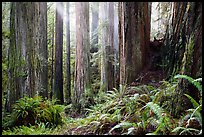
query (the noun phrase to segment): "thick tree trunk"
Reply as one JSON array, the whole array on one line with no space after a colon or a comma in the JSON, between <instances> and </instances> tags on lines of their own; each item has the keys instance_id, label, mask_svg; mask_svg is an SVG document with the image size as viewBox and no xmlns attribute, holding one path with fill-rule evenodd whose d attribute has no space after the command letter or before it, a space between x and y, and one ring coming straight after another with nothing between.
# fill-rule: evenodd
<instances>
[{"instance_id":1,"label":"thick tree trunk","mask_svg":"<svg viewBox=\"0 0 204 137\"><path fill-rule=\"evenodd\" d=\"M36 39L36 43L38 43L36 46L36 52L38 53L37 58L37 60L40 62L36 63L40 66L37 66L37 75L38 73L37 82L37 90L42 97L47 98L48 98L48 57L47 40L47 3L45 2L38 2L40 3L36 3L35 2L37 11L36 9L37 16L40 16L38 17L36 23L38 23L36 27L36 31L38 38Z\"/></svg>"},{"instance_id":2,"label":"thick tree trunk","mask_svg":"<svg viewBox=\"0 0 204 137\"><path fill-rule=\"evenodd\" d=\"M108 44L106 48L107 62L106 61L107 65L106 72L107 73L106 77L107 85L108 90L112 90L114 86L115 81L114 74L114 63L113 65L114 61L114 3L112 2L108 2L108 25L109 23L108 29L108 33L109 35L108 40Z\"/></svg>"},{"instance_id":3,"label":"thick tree trunk","mask_svg":"<svg viewBox=\"0 0 204 137\"><path fill-rule=\"evenodd\" d=\"M115 80L114 87L117 88L119 87L119 62L118 64L119 60L119 43L118 24L119 20L118 19L118 2L114 2L114 65L115 63L114 72L114 76Z\"/></svg>"},{"instance_id":4,"label":"thick tree trunk","mask_svg":"<svg viewBox=\"0 0 204 137\"><path fill-rule=\"evenodd\" d=\"M101 35L101 50L102 54L101 59L101 86L104 86L104 89L105 91L110 90L114 87L114 64L113 66L114 58L114 6L112 2L108 3L109 2L103 2L104 3L101 3L100 11L101 9L100 16L100 25L102 26Z\"/></svg>"},{"instance_id":5,"label":"thick tree trunk","mask_svg":"<svg viewBox=\"0 0 204 137\"><path fill-rule=\"evenodd\" d=\"M99 80L100 76L100 71L99 62L96 63L95 61L98 61L95 59L95 55L99 55L97 53L101 52L99 50L99 30L101 30L97 27L99 27L99 2L91 2L90 5L91 3L90 7L92 16L91 21L91 31L90 48L90 75L91 75L90 79L91 83L94 83ZM99 87L98 85L94 84L94 86L91 86L91 89L92 93L90 94L91 96L95 94L97 91ZM89 98L89 103L91 98L91 100L94 98L90 97Z\"/></svg>"},{"instance_id":6,"label":"thick tree trunk","mask_svg":"<svg viewBox=\"0 0 204 137\"><path fill-rule=\"evenodd\" d=\"M8 51L8 90L6 102L5 106L6 110L6 111L11 112L12 108L12 106L15 102L16 101L20 98L20 93L21 91L19 89L20 81L17 79L19 79L17 75L17 71L18 65L17 67L16 61L18 61L19 51L17 47L16 38L16 9L17 11L16 3L14 2L11 3L10 21L10 45ZM20 63L19 64L20 66Z\"/></svg>"},{"instance_id":7,"label":"thick tree trunk","mask_svg":"<svg viewBox=\"0 0 204 137\"><path fill-rule=\"evenodd\" d=\"M21 3L15 2L11 4L11 20L10 25L11 23L11 34L9 52L9 88L7 102L8 110L10 111L13 104L17 100L25 95L32 97L38 93L43 88L42 92L45 97L47 93L47 72L47 59L47 47L46 18L47 13L46 12L46 3L30 2L23 2ZM45 73L41 73L42 70Z\"/></svg>"},{"instance_id":8,"label":"thick tree trunk","mask_svg":"<svg viewBox=\"0 0 204 137\"><path fill-rule=\"evenodd\" d=\"M202 67L201 63L202 49L201 51L202 39L201 35L202 33L202 4L198 2L175 2L173 9L173 15L171 27L173 32L166 36L172 36L166 39L170 39L170 47L169 45L170 52L166 53L169 56L165 57L168 64L168 75L173 76L179 73L180 74L187 75L195 79L202 76L202 71L201 73ZM173 100L174 104L181 107L172 110L172 115L177 116L183 112L187 109L192 108L191 103L183 94L187 94L194 98L198 102L200 97L200 92L191 84L187 80L183 79L179 79L178 85L176 91L176 96Z\"/></svg>"},{"instance_id":9,"label":"thick tree trunk","mask_svg":"<svg viewBox=\"0 0 204 137\"><path fill-rule=\"evenodd\" d=\"M20 48L22 45L22 49L21 53L23 58L26 62L26 65L24 65L22 70L20 71L24 71L28 77L25 79L21 78L20 81L23 83L21 89L22 87L23 94L25 94L29 96L29 97L33 97L36 93L36 87L35 89L36 84L35 80L36 80L35 74L35 70L36 66L35 67L36 57L35 44L37 44L34 36L36 36L35 25L36 21L35 14L36 6L34 3L30 2L27 2L23 3L17 3L19 9L17 9L17 15L19 12L20 16L16 17L19 18L19 25L18 22L18 18L17 21L17 35L18 35L16 40Z\"/></svg>"},{"instance_id":10,"label":"thick tree trunk","mask_svg":"<svg viewBox=\"0 0 204 137\"><path fill-rule=\"evenodd\" d=\"M62 69L63 64L62 60L63 58L63 7L64 9L63 4L62 2L57 2L56 5L56 19L55 36L55 71L54 76L55 74L54 81L54 98L58 99L60 104L62 104L64 103L63 90L63 67Z\"/></svg>"},{"instance_id":11,"label":"thick tree trunk","mask_svg":"<svg viewBox=\"0 0 204 137\"><path fill-rule=\"evenodd\" d=\"M54 85L54 78L53 80L54 74L54 38L55 40L54 31L55 33L54 28L54 17L53 19L52 34L52 39L51 37L52 41L51 54L51 75L50 82L51 86L50 84L51 87L50 96L51 99L53 97L54 87L53 89Z\"/></svg>"},{"instance_id":12,"label":"thick tree trunk","mask_svg":"<svg viewBox=\"0 0 204 137\"><path fill-rule=\"evenodd\" d=\"M105 50L105 46L109 44L107 42L108 38L107 23L107 17L108 19L107 14L108 16L107 7L107 2L101 2L100 4L100 8L99 15L100 21L99 21L101 28L101 34L100 32L101 36L100 40L101 48L101 87L104 87L104 90L107 90L106 75L105 71L106 65L106 59L105 54L106 56Z\"/></svg>"},{"instance_id":13,"label":"thick tree trunk","mask_svg":"<svg viewBox=\"0 0 204 137\"><path fill-rule=\"evenodd\" d=\"M138 73L143 69L146 64L147 54L147 48L150 35L150 19L148 3L146 2L120 2L119 5L119 40L120 46L119 44L120 58L120 84L124 85L125 84L129 84L134 81L137 77Z\"/></svg>"},{"instance_id":14,"label":"thick tree trunk","mask_svg":"<svg viewBox=\"0 0 204 137\"><path fill-rule=\"evenodd\" d=\"M66 98L66 102L67 104L71 103L71 79L70 64L70 25L69 10L69 2L67 2L66 9L67 7L66 16L67 21L66 24L66 32L67 32L66 34L67 38L66 36L67 42L67 85Z\"/></svg>"},{"instance_id":15,"label":"thick tree trunk","mask_svg":"<svg viewBox=\"0 0 204 137\"><path fill-rule=\"evenodd\" d=\"M83 108L85 97L84 99L84 94L86 90L90 88L90 80L89 63L90 49L89 30L89 3L83 2L77 2L76 5L76 41L77 39L76 46L76 57L75 66L74 85L74 95L73 104L79 113L81 110L81 108Z\"/></svg>"}]
</instances>

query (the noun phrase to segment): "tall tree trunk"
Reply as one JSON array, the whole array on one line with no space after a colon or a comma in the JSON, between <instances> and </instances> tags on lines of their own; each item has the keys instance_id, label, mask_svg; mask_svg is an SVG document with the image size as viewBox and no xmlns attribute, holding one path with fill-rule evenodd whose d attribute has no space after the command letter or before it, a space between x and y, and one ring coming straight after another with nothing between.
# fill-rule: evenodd
<instances>
[{"instance_id":1,"label":"tall tree trunk","mask_svg":"<svg viewBox=\"0 0 204 137\"><path fill-rule=\"evenodd\" d=\"M98 50L98 29L99 13L99 2L92 2L92 19L91 34L91 47L90 51L93 52L97 52Z\"/></svg>"},{"instance_id":2,"label":"tall tree trunk","mask_svg":"<svg viewBox=\"0 0 204 137\"><path fill-rule=\"evenodd\" d=\"M12 108L12 106L15 102L16 101L20 98L20 91L18 87L20 87L17 85L20 85L17 74L17 69L18 67L16 61L20 61L18 59L19 53L19 49L17 48L16 37L16 17L17 19L16 11L18 7L16 7L16 3L14 2L11 3L10 20L10 45L8 51L8 90L6 102L5 106L6 110L6 111L11 112ZM20 62L17 63L20 65Z\"/></svg>"},{"instance_id":3,"label":"tall tree trunk","mask_svg":"<svg viewBox=\"0 0 204 137\"><path fill-rule=\"evenodd\" d=\"M118 64L119 60L119 43L118 28L118 21L119 23L118 18L118 2L114 2L114 63L115 65L114 70L114 74L115 82L114 87L118 88L119 86L119 64L118 66L119 62Z\"/></svg>"},{"instance_id":4,"label":"tall tree trunk","mask_svg":"<svg viewBox=\"0 0 204 137\"><path fill-rule=\"evenodd\" d=\"M106 77L107 79L106 67L107 69L107 63L106 52L105 48L108 44L108 9L107 2L101 2L100 5L100 10L99 14L101 30L101 36L100 40L101 48L101 87L104 87L104 90L106 91L108 90L107 86L108 88Z\"/></svg>"},{"instance_id":5,"label":"tall tree trunk","mask_svg":"<svg viewBox=\"0 0 204 137\"><path fill-rule=\"evenodd\" d=\"M99 22L99 2L91 2L90 5L91 3L90 7L92 16L91 21L91 31L90 52L90 75L91 75L90 79L91 83L95 83L100 78L99 73L100 73L99 60L96 64L95 61L98 61L95 58L96 53L99 53L99 36L98 38L99 32L99 28L98 30ZM93 91L93 92L89 94L94 96L95 92L96 93L98 86L91 86L91 91ZM90 95L89 100L89 102L91 102L90 99L92 100L93 99ZM92 59L93 61L92 63L91 61Z\"/></svg>"},{"instance_id":6,"label":"tall tree trunk","mask_svg":"<svg viewBox=\"0 0 204 137\"><path fill-rule=\"evenodd\" d=\"M149 39L150 31L150 19L148 3L146 2L120 2L119 5L119 40L120 46L119 44L120 58L120 84L124 85L125 84L129 84L134 81L137 77L138 73L143 69L146 63L147 55L147 48Z\"/></svg>"},{"instance_id":7,"label":"tall tree trunk","mask_svg":"<svg viewBox=\"0 0 204 137\"><path fill-rule=\"evenodd\" d=\"M100 10L101 8L100 17L100 25L102 26L101 37L101 49L102 53L101 60L101 86L104 86L104 89L105 91L110 90L114 87L114 64L113 66L114 58L114 6L112 2L108 3L109 2L102 2L101 5Z\"/></svg>"},{"instance_id":8,"label":"tall tree trunk","mask_svg":"<svg viewBox=\"0 0 204 137\"><path fill-rule=\"evenodd\" d=\"M89 30L89 3L83 2L77 2L76 5L76 41L77 39L76 46L76 56L75 67L74 86L74 95L73 104L79 113L81 110L81 108L83 108L85 97L84 99L84 94L86 90L90 88L90 80L89 63L90 49Z\"/></svg>"},{"instance_id":9,"label":"tall tree trunk","mask_svg":"<svg viewBox=\"0 0 204 137\"><path fill-rule=\"evenodd\" d=\"M54 99L55 97L58 101L59 99L59 103L62 104L64 103L63 90L63 61L62 63L63 55L63 7L64 9L63 4L62 2L57 2L56 5L56 19L55 36L55 71L54 76L55 74L54 83Z\"/></svg>"},{"instance_id":10,"label":"tall tree trunk","mask_svg":"<svg viewBox=\"0 0 204 137\"><path fill-rule=\"evenodd\" d=\"M107 85L108 90L112 90L114 86L115 81L114 74L114 63L113 65L114 61L114 3L112 2L108 2L108 25L109 23L108 28L108 45L106 47L107 63L106 61L107 65L106 72L107 73L106 77Z\"/></svg>"},{"instance_id":11,"label":"tall tree trunk","mask_svg":"<svg viewBox=\"0 0 204 137\"><path fill-rule=\"evenodd\" d=\"M36 7L37 11L35 12L38 14L39 18L37 18L37 23L38 23L36 27L37 30L36 31L38 37L36 40L38 44L36 50L37 48L36 52L38 53L37 58L37 60L40 62L36 63L40 66L37 66L37 72L38 76L37 79L38 83L37 83L38 88L37 90L42 97L47 98L48 98L48 57L47 40L47 3L45 2L38 2L40 3L36 3Z\"/></svg>"},{"instance_id":12,"label":"tall tree trunk","mask_svg":"<svg viewBox=\"0 0 204 137\"><path fill-rule=\"evenodd\" d=\"M55 34L54 25L54 17L53 19L52 34L51 38L52 36L51 40L52 39L51 56L51 74L50 83L51 85L50 98L54 97L53 96L54 88L53 89L54 85L54 78L53 80L54 74L54 38L55 40L54 32Z\"/></svg>"},{"instance_id":13,"label":"tall tree trunk","mask_svg":"<svg viewBox=\"0 0 204 137\"><path fill-rule=\"evenodd\" d=\"M69 2L67 2L66 9L67 7L66 16L67 21L66 24L66 32L67 32L66 34L67 38L66 36L67 42L67 85L66 98L66 102L67 104L71 103L71 79L70 64L70 24L69 9Z\"/></svg>"},{"instance_id":14,"label":"tall tree trunk","mask_svg":"<svg viewBox=\"0 0 204 137\"><path fill-rule=\"evenodd\" d=\"M185 31L179 32L182 37L180 38L185 39L186 39L185 46L185 51L183 54L182 64L179 67L180 73L183 74L187 75L195 79L201 77L202 77L202 67L201 63L202 51L201 46L202 48L202 36L201 38L202 30L202 4L198 2L190 2L186 7L186 12L183 17L185 20L185 14L188 14L188 20L186 21L186 25L183 27L186 27L186 34ZM179 90L190 95L192 97L197 101L199 101L200 95L199 91L193 85L181 80L180 84L179 82L181 88ZM190 89L189 90L187 93L186 89ZM186 37L186 38L183 37L187 36ZM189 6L189 10L188 8Z\"/></svg>"},{"instance_id":15,"label":"tall tree trunk","mask_svg":"<svg viewBox=\"0 0 204 137\"><path fill-rule=\"evenodd\" d=\"M168 52L164 53L168 56L165 57L168 64L168 75L173 76L178 73L182 74L187 75L195 79L202 76L202 71L201 73L202 67L201 63L202 49L201 51L202 43L202 36L201 38L202 30L202 4L198 2L175 2L173 8L173 15L171 27L172 33L168 34L166 38L170 40L168 46L170 44ZM194 98L198 102L200 97L200 92L190 83L183 79L179 79L178 85L176 91L177 94L173 100L174 104L180 106L180 107L172 110L172 116L178 116L187 109L192 108L191 103L183 94L187 94ZM168 42L167 40L165 44ZM197 74L194 72L198 72Z\"/></svg>"},{"instance_id":16,"label":"tall tree trunk","mask_svg":"<svg viewBox=\"0 0 204 137\"><path fill-rule=\"evenodd\" d=\"M15 2L11 4L11 33L8 63L9 61L9 88L7 101L8 111L10 111L13 104L16 100L25 95L32 97L41 90L41 88L46 89L47 85L47 73L40 73L41 67L44 72L46 71L47 47L46 41L47 36L46 29L46 3L30 2L23 2L21 3ZM42 60L45 61L42 66L41 61ZM46 94L47 90L43 90L45 91L41 92ZM43 82L45 85L41 85L41 82Z\"/></svg>"}]
</instances>

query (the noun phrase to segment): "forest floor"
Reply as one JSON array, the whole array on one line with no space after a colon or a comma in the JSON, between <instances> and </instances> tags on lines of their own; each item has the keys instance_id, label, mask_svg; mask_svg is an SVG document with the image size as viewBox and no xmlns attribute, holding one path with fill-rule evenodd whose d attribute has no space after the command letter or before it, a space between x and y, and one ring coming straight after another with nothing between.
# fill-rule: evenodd
<instances>
[{"instance_id":1,"label":"forest floor","mask_svg":"<svg viewBox=\"0 0 204 137\"><path fill-rule=\"evenodd\" d=\"M154 135L175 135L179 134L179 131L182 135L197 134L202 134L202 124L200 125L198 121L194 119L194 121L188 122L191 114L185 109L185 113L179 114L176 118L171 115L171 109L177 109L177 106L173 106L173 108L169 108L167 104L166 109L163 109L161 101L163 98L165 102L162 104L172 102L169 100L165 100L165 99L169 98L174 98L173 95L174 93L172 92L174 88L173 84L164 84L165 82L169 82L165 80L166 76L162 70L154 69L146 69L139 74L137 79L133 82L126 88L126 92L122 98L118 97L118 96L112 100L102 104L102 106L109 106L107 107L96 107L94 106L91 113L92 117L88 116L84 117L79 115L74 117L80 121L78 126L70 127L66 128L59 134L66 135L145 135L149 134ZM149 89L142 88L140 87L150 87L157 92L159 92L162 94L151 93ZM141 105L135 105L130 99L127 103L125 98L132 98ZM114 121L115 117L122 117L119 121L115 120ZM188 131L188 127L192 127L192 131ZM142 110L148 106L148 104L150 109ZM155 98L160 98L160 100L155 101ZM111 112L111 110L115 110L115 112ZM140 90L142 90L147 90L144 92ZM135 97L138 95L139 99ZM122 109L125 107L125 110ZM168 95L165 94L168 93Z\"/></svg>"},{"instance_id":2,"label":"forest floor","mask_svg":"<svg viewBox=\"0 0 204 137\"><path fill-rule=\"evenodd\" d=\"M155 86L157 87L161 85L160 84L159 82L163 80L164 80L165 76L162 70L150 70L142 72L138 75L138 80L137 78L134 83L133 81L131 84L131 86L146 85L150 85Z\"/></svg>"},{"instance_id":3,"label":"forest floor","mask_svg":"<svg viewBox=\"0 0 204 137\"><path fill-rule=\"evenodd\" d=\"M126 96L130 96L138 93L140 91L135 90L131 90L131 87L135 87L145 85L153 86L151 87L157 88L161 86L161 80L162 82L165 78L165 75L162 70L147 70L147 69L138 74L138 78L127 87L128 93L124 95ZM83 126L78 126L71 128L70 127L62 131L60 134L65 135L75 134L80 135L95 135L100 133L95 133L91 130L89 130L94 128L95 127L91 124L88 124ZM110 131L113 127L117 125L117 122L112 122L114 123L109 122L105 124L101 124L106 127L102 128L103 132L107 132L108 135L108 131ZM75 119L83 119L83 116L81 115L77 115L73 113L72 113L71 117L72 117ZM122 131L120 130L119 130L112 131L111 135L121 135L122 133ZM145 132L143 129L138 129L136 135L141 135L145 134L146 130ZM152 127L152 131L154 128L155 127ZM151 128L151 123L150 125L150 130ZM177 119L176 119L177 121L179 120ZM105 130L107 131L104 131Z\"/></svg>"},{"instance_id":4,"label":"forest floor","mask_svg":"<svg viewBox=\"0 0 204 137\"><path fill-rule=\"evenodd\" d=\"M194 119L189 123L191 115L189 110L194 111L193 109L186 110L181 114L174 118L171 114L172 110L176 110L178 106L172 105L174 96L174 91L176 86L172 83L165 80L166 76L164 72L160 69L152 69L150 66L150 69L146 68L142 72L138 74L137 79L128 86L124 86L124 88L115 89L112 91L102 92L93 97L94 104L90 104L89 107L85 108L84 112L80 114L76 113L71 106L65 106L64 112L61 114L64 120L64 124L56 127L52 129L48 129L44 127L40 127L39 129L27 128L17 130L15 134L40 134L63 135L176 135L180 134L184 135L195 134L202 134L202 125L198 121ZM14 134L12 130L7 132L4 132L4 134ZM198 119L202 119L202 115L196 115Z\"/></svg>"},{"instance_id":5,"label":"forest floor","mask_svg":"<svg viewBox=\"0 0 204 137\"><path fill-rule=\"evenodd\" d=\"M139 92L136 90L131 90L128 88L133 87L144 85L150 85L156 88L157 87L161 86L160 80L161 81L163 81L165 77L162 70L147 70L142 72L138 75L138 79L131 83L129 87L128 85L127 89L129 89L128 95L127 93L126 96L133 95L137 93ZM69 127L68 129L61 132L60 134L65 135L75 134L80 135L94 135L97 133L94 133L89 130L91 127L92 126L87 124L86 126L79 126L72 128ZM115 123L108 123L110 124L106 124L106 128L107 132L117 124ZM83 115L78 115L74 113L70 116L76 119L83 119ZM121 135L121 131L113 131L112 135ZM139 134L145 134L145 132L143 131L138 131L143 133L136 133Z\"/></svg>"}]
</instances>

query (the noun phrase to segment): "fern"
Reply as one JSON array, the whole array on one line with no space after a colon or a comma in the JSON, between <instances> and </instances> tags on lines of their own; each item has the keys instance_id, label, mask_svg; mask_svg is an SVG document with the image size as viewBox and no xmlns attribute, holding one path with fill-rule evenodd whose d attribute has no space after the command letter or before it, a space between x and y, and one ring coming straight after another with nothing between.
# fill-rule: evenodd
<instances>
[{"instance_id":1,"label":"fern","mask_svg":"<svg viewBox=\"0 0 204 137\"><path fill-rule=\"evenodd\" d=\"M170 119L166 112L157 104L152 102L149 102L144 106L145 108L148 107L155 113L159 120L158 122L158 126L156 130L152 133L148 133L147 135L154 134L154 135L158 133L156 132L167 133L165 132L170 130L172 125L171 124Z\"/></svg>"},{"instance_id":2,"label":"fern","mask_svg":"<svg viewBox=\"0 0 204 137\"><path fill-rule=\"evenodd\" d=\"M182 135L183 133L188 132L188 133L192 134L192 131L197 132L199 133L199 130L193 128L177 127L174 130L172 130L172 132L176 132L179 133L179 135ZM181 132L180 131L181 131ZM180 133L179 132L180 132Z\"/></svg>"},{"instance_id":3,"label":"fern","mask_svg":"<svg viewBox=\"0 0 204 137\"><path fill-rule=\"evenodd\" d=\"M200 104L196 102L190 95L186 94L184 94L187 98L188 96L188 98L191 102L192 103L194 108L197 108L199 105Z\"/></svg>"},{"instance_id":4,"label":"fern","mask_svg":"<svg viewBox=\"0 0 204 137\"><path fill-rule=\"evenodd\" d=\"M191 112L191 114L190 119L194 117L196 117L196 118L202 127L202 116L200 112L202 108L202 105L200 105L195 109L188 109L187 112Z\"/></svg>"},{"instance_id":5,"label":"fern","mask_svg":"<svg viewBox=\"0 0 204 137\"><path fill-rule=\"evenodd\" d=\"M163 117L162 116L163 109L157 104L152 102L148 102L144 107L149 107L157 116L160 120L160 122Z\"/></svg>"},{"instance_id":6,"label":"fern","mask_svg":"<svg viewBox=\"0 0 204 137\"><path fill-rule=\"evenodd\" d=\"M178 74L179 75L174 76L174 78L182 78L186 79L191 83L201 92L202 92L202 86L198 81L202 80L202 78L194 79L191 77L186 75L182 75Z\"/></svg>"},{"instance_id":7,"label":"fern","mask_svg":"<svg viewBox=\"0 0 204 137\"><path fill-rule=\"evenodd\" d=\"M198 118L196 119L198 119L200 124L202 124L202 117L200 113L200 112L202 109L202 103L201 105L193 99L190 95L186 94L183 95L187 96L193 105L194 109L189 109L186 111L192 112L191 117L192 118L194 116Z\"/></svg>"},{"instance_id":8,"label":"fern","mask_svg":"<svg viewBox=\"0 0 204 137\"><path fill-rule=\"evenodd\" d=\"M133 126L137 126L136 125L135 123L126 122L122 122L118 124L112 128L111 129L109 132L111 134L112 131L119 128L128 128Z\"/></svg>"}]
</instances>

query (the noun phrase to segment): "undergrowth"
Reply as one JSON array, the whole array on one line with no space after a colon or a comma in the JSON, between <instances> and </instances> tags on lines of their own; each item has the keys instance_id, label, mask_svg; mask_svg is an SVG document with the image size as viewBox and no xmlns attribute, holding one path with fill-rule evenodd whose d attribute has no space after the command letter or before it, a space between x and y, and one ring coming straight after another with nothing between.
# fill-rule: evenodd
<instances>
[{"instance_id":1,"label":"undergrowth","mask_svg":"<svg viewBox=\"0 0 204 137\"><path fill-rule=\"evenodd\" d=\"M104 92L101 89L96 96L93 96L94 105L85 108L85 112L84 117L72 117L71 113L72 109L72 105L66 106L65 111L70 112L61 116L65 119L63 126L51 129L47 129L45 123L39 126L33 126L29 127L21 126L16 129L1 132L4 134L8 134L12 133L17 134L51 134L74 135L186 135L191 134L195 135L202 134L202 117L201 113L202 109L202 97L197 103L190 95L184 94L190 101L193 105L193 108L187 110L178 117L180 118L175 118L172 114L178 106L174 106L174 99L177 95L175 91L178 83L177 80L180 78L184 78L188 80L196 86L199 90L202 96L202 85L198 82L203 79L195 80L185 75L177 75L171 82L165 81L161 81L161 85L159 88L151 85L143 85L132 87L124 86L120 85L119 89L114 89L110 91Z\"/></svg>"},{"instance_id":2,"label":"undergrowth","mask_svg":"<svg viewBox=\"0 0 204 137\"><path fill-rule=\"evenodd\" d=\"M47 100L43 100L41 96L35 96L34 98L30 98L26 96L27 97L22 98L15 103L17 104L14 104L13 109L11 113L6 113L2 122L3 134L9 134L10 132L16 134L34 134L41 133L42 130L42 133L49 128L57 127L58 125L62 125L64 122L62 114L64 110L64 106L62 105L55 104L56 100L51 100L53 101Z\"/></svg>"}]
</instances>

